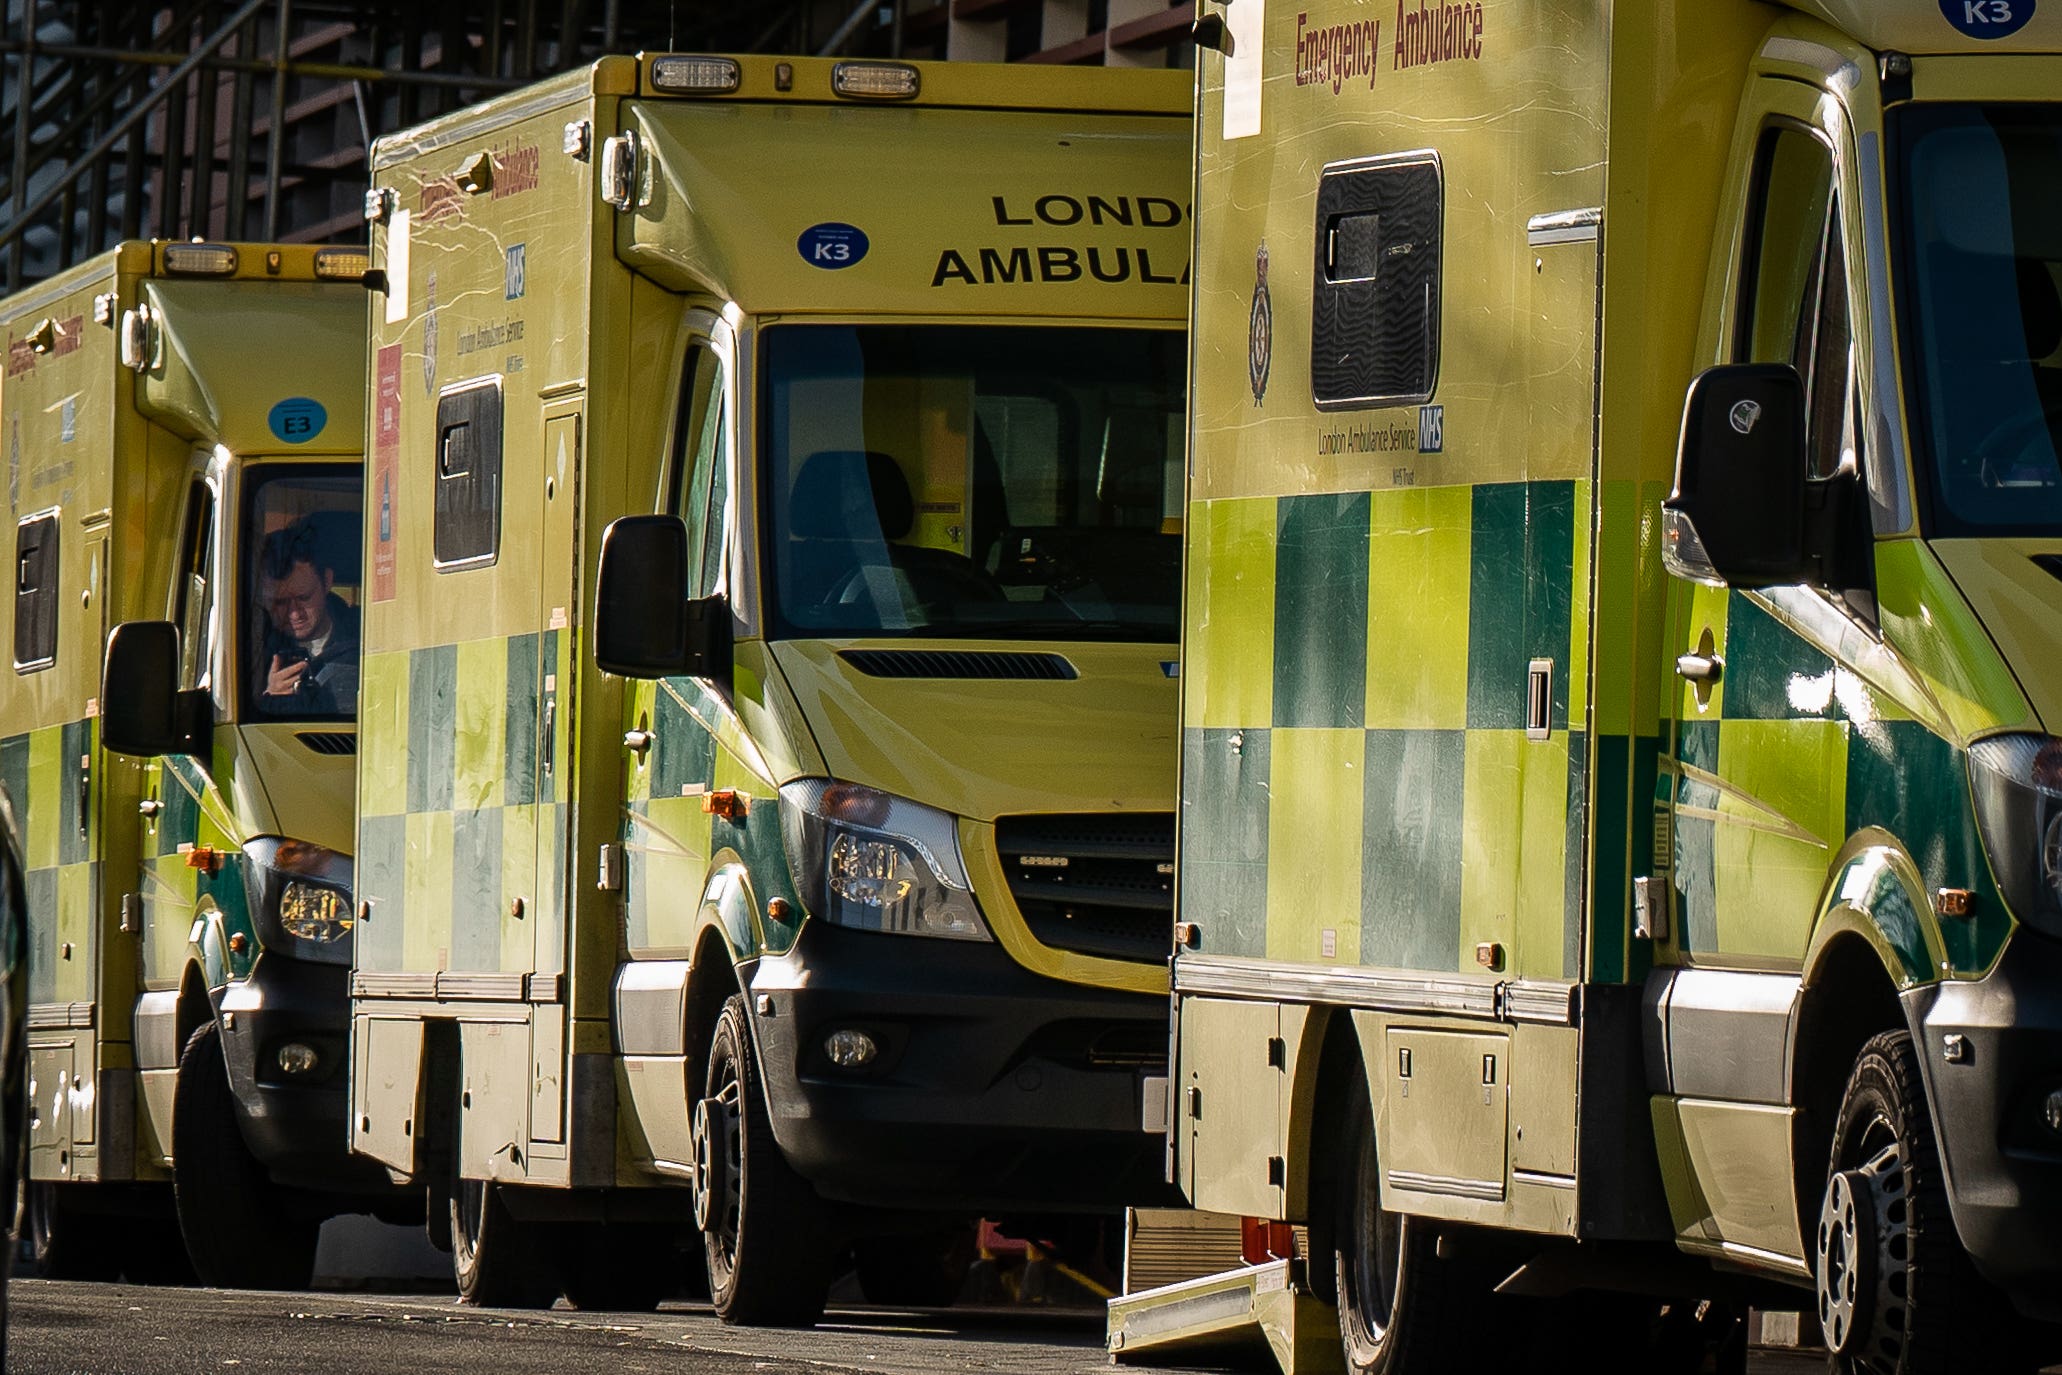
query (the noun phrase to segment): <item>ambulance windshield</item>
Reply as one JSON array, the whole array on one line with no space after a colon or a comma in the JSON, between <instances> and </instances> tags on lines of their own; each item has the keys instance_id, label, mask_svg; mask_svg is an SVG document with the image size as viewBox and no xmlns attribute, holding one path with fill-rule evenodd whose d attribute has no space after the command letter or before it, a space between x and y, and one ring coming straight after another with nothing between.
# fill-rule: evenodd
<instances>
[{"instance_id":1,"label":"ambulance windshield","mask_svg":"<svg viewBox=\"0 0 2062 1375\"><path fill-rule=\"evenodd\" d=\"M1179 331L1146 328L824 324L773 326L764 333L764 443L774 632L787 637L904 636L1172 642L1178 635L1185 345Z\"/></svg>"},{"instance_id":2,"label":"ambulance windshield","mask_svg":"<svg viewBox=\"0 0 2062 1375\"><path fill-rule=\"evenodd\" d=\"M1931 485L1929 532L1935 536L2062 533L2062 106L1917 104L1900 111L1896 128L1903 172L1903 252L1909 308L1909 372L1914 381L1914 429Z\"/></svg>"}]
</instances>

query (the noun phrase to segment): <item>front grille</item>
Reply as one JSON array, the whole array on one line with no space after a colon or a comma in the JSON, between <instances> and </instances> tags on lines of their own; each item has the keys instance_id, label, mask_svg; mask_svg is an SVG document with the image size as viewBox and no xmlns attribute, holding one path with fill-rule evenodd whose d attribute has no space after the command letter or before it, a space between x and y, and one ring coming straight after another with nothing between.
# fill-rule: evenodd
<instances>
[{"instance_id":1,"label":"front grille","mask_svg":"<svg viewBox=\"0 0 2062 1375\"><path fill-rule=\"evenodd\" d=\"M1079 677L1072 663L1059 654L998 651L906 650L843 650L839 656L868 676L900 679L1017 680L1070 681Z\"/></svg>"},{"instance_id":2,"label":"front grille","mask_svg":"<svg viewBox=\"0 0 2062 1375\"><path fill-rule=\"evenodd\" d=\"M997 844L1012 894L1033 936L1047 946L1103 957L1159 962L1172 950L1174 819L1171 813L1003 817L996 824Z\"/></svg>"},{"instance_id":3,"label":"front grille","mask_svg":"<svg viewBox=\"0 0 2062 1375\"><path fill-rule=\"evenodd\" d=\"M306 747L318 754L337 756L356 755L356 736L348 732L323 732L309 731L297 733L296 738Z\"/></svg>"}]
</instances>

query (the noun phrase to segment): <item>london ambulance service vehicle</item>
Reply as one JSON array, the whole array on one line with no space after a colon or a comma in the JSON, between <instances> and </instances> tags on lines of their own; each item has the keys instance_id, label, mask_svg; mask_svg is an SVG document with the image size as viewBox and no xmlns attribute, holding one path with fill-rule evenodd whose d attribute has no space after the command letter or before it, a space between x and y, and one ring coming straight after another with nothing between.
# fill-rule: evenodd
<instances>
[{"instance_id":1,"label":"london ambulance service vehicle","mask_svg":"<svg viewBox=\"0 0 2062 1375\"><path fill-rule=\"evenodd\" d=\"M1172 1149L1181 1186L1198 1208L1311 1227L1308 1255L1267 1247L1251 1267L1117 1304L1111 1343L1146 1350L1259 1319L1287 1360L1332 1306L1349 1370L1517 1369L1539 1298L1640 1288L1653 1298L1558 1301L1552 1343L1601 1368L1696 1369L1697 1348L1737 1343L1736 1304L1814 1311L1839 1370L2027 1370L2048 1347L2062 1272L2062 676L2062 6L2016 0L1686 0L1605 7L1555 1L1238 4L1206 8L1200 115Z\"/></svg>"},{"instance_id":2,"label":"london ambulance service vehicle","mask_svg":"<svg viewBox=\"0 0 2062 1375\"><path fill-rule=\"evenodd\" d=\"M345 1125L350 867L365 293L363 251L248 244L131 242L0 304L8 354L0 394L17 579L4 613L12 667L0 679L0 770L22 830L30 933L30 1225L45 1273L279 1287L307 1282L323 1216L392 1204L385 1172L350 1156Z\"/></svg>"},{"instance_id":3,"label":"london ambulance service vehicle","mask_svg":"<svg viewBox=\"0 0 2062 1375\"><path fill-rule=\"evenodd\" d=\"M447 1208L460 1288L476 1301L648 1305L662 1298L684 1243L707 1256L717 1311L736 1323L810 1321L848 1250L871 1296L901 1302L951 1298L953 1227L983 1215L1024 1221L1104 1211L1164 1192L1161 1140L1141 1115L1164 1100L1166 939L1171 917L1176 627L1190 101L1183 75L665 55L595 67L380 143L370 210L385 293L376 323L354 1012L353 1143Z\"/></svg>"}]
</instances>

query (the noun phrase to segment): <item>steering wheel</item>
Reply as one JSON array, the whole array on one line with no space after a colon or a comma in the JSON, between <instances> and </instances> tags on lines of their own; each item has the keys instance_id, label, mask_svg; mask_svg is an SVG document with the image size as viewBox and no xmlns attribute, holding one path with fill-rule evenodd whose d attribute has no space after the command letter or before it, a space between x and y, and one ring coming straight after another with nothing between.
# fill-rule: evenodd
<instances>
[{"instance_id":1,"label":"steering wheel","mask_svg":"<svg viewBox=\"0 0 2062 1375\"><path fill-rule=\"evenodd\" d=\"M898 548L891 564L857 567L836 585L821 604L849 606L864 600L869 577L880 573L892 578L923 608L948 610L962 603L997 603L1008 599L1000 586L983 570L964 557L931 550L914 551Z\"/></svg>"},{"instance_id":2,"label":"steering wheel","mask_svg":"<svg viewBox=\"0 0 2062 1375\"><path fill-rule=\"evenodd\" d=\"M2007 417L1993 428L1972 448L1985 473L1996 470L2008 471L2022 460L2044 461L2049 472L2057 472L2057 431L2062 428L2062 403ZM2009 456L2009 462L1994 459L1994 451L2000 449ZM2045 452L2036 454L2035 444L2045 445ZM2055 486L2058 482L2048 482L2044 486Z\"/></svg>"}]
</instances>

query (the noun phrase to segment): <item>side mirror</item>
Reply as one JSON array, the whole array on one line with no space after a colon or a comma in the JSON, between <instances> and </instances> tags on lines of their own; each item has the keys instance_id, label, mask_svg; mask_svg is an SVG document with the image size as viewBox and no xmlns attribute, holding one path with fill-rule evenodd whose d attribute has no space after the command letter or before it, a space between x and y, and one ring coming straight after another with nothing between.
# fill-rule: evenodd
<instances>
[{"instance_id":1,"label":"side mirror","mask_svg":"<svg viewBox=\"0 0 2062 1375\"><path fill-rule=\"evenodd\" d=\"M116 752L144 757L204 753L210 732L212 703L205 690L179 690L181 636L176 626L169 621L125 622L114 627L108 639L101 694L101 734L103 746Z\"/></svg>"},{"instance_id":2,"label":"side mirror","mask_svg":"<svg viewBox=\"0 0 2062 1375\"><path fill-rule=\"evenodd\" d=\"M617 518L604 532L597 578L598 587L594 637L596 663L603 671L625 677L645 679L686 676L723 681L730 677L732 646L730 607L722 595L690 599L688 534L684 523L674 516L642 515Z\"/></svg>"},{"instance_id":3,"label":"side mirror","mask_svg":"<svg viewBox=\"0 0 2062 1375\"><path fill-rule=\"evenodd\" d=\"M1787 364L1717 366L1697 376L1690 389L1682 425L1673 493L1664 502L1663 560L1671 573L1691 580L1748 589L1795 584L1811 578L1814 562L1807 540L1807 484L1809 464L1804 386L1798 372Z\"/></svg>"}]
</instances>

